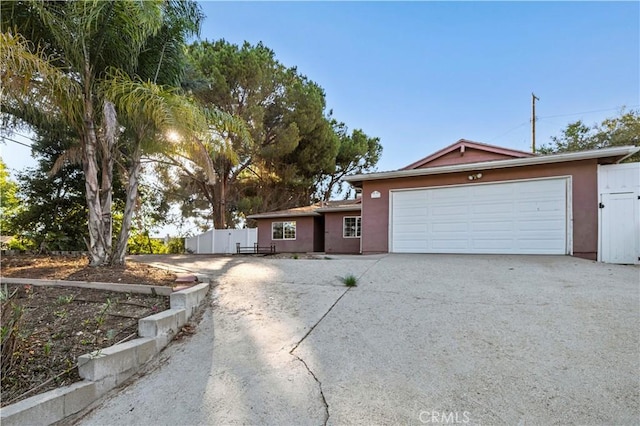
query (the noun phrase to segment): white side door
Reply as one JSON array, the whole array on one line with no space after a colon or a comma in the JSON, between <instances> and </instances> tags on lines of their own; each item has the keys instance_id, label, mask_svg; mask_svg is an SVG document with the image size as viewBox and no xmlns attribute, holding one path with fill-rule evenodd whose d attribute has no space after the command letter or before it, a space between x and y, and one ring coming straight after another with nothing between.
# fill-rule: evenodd
<instances>
[{"instance_id":1,"label":"white side door","mask_svg":"<svg viewBox=\"0 0 640 426\"><path fill-rule=\"evenodd\" d=\"M638 206L640 201L635 193L631 192L621 193L601 194L601 261L609 263L626 264L638 263L640 232L640 214Z\"/></svg>"}]
</instances>

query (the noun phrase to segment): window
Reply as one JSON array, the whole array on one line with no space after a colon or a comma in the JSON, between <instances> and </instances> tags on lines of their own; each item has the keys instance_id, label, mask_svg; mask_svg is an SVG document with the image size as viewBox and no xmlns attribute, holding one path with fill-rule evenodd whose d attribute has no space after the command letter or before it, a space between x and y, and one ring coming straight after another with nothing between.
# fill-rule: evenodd
<instances>
[{"instance_id":1,"label":"window","mask_svg":"<svg viewBox=\"0 0 640 426\"><path fill-rule=\"evenodd\" d=\"M359 238L361 235L361 216L355 217L343 217L343 238Z\"/></svg>"},{"instance_id":2,"label":"window","mask_svg":"<svg viewBox=\"0 0 640 426\"><path fill-rule=\"evenodd\" d=\"M290 221L288 222L272 222L272 240L291 240L296 239L296 221Z\"/></svg>"}]
</instances>

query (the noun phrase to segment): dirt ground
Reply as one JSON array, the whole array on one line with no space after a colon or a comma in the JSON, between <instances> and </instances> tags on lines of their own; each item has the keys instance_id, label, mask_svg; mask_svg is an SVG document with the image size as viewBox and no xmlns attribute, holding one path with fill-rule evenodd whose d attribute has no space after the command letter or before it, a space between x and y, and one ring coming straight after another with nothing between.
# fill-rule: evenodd
<instances>
[{"instance_id":1,"label":"dirt ground","mask_svg":"<svg viewBox=\"0 0 640 426\"><path fill-rule=\"evenodd\" d=\"M76 365L78 356L137 337L137 320L169 308L168 297L65 287L48 287L25 285L7 285L2 287L2 371L1 386L3 406L40 393L81 380L78 374ZM172 286L176 283L174 273L133 262L127 262L126 267L89 267L87 258L36 256L7 256L0 260L0 274L4 277L123 283Z\"/></svg>"},{"instance_id":2,"label":"dirt ground","mask_svg":"<svg viewBox=\"0 0 640 426\"><path fill-rule=\"evenodd\" d=\"M169 271L159 269L146 265L128 261L125 267L88 267L88 258L82 257L58 256L41 256L23 255L4 257L0 260L0 269L3 277L80 281L105 282L170 286L175 285L175 274Z\"/></svg>"}]
</instances>

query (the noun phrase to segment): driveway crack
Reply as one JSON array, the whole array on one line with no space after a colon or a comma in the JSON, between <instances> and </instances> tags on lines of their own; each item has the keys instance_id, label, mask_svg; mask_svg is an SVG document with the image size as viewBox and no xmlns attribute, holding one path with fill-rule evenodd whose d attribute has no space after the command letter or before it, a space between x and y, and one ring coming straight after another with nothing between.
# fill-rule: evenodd
<instances>
[{"instance_id":1,"label":"driveway crack","mask_svg":"<svg viewBox=\"0 0 640 426\"><path fill-rule=\"evenodd\" d=\"M330 418L329 405L324 394L321 381L318 378L303 359L294 353L300 345L328 315L338 303L353 287L348 287L336 300L320 318L307 332L294 346L288 353L293 356L304 365L308 372L314 379L318 385L321 399L325 409L325 418L323 426L326 426ZM368 268L358 277L358 281L372 268L383 258L379 259Z\"/></svg>"},{"instance_id":2,"label":"driveway crack","mask_svg":"<svg viewBox=\"0 0 640 426\"><path fill-rule=\"evenodd\" d=\"M324 407L325 412L325 416L323 426L327 425L330 415L329 410L329 406L323 391L322 384L321 382L313 372L302 358L297 355L292 353L293 350L289 353L293 356L304 365L306 369L316 382L318 385L322 403Z\"/></svg>"},{"instance_id":3,"label":"driveway crack","mask_svg":"<svg viewBox=\"0 0 640 426\"><path fill-rule=\"evenodd\" d=\"M351 288L347 288L336 300L322 316L307 332L295 345L288 353L293 356L304 365L308 372L314 379L318 385L321 398L325 411L325 417L323 426L327 425L330 416L329 405L324 394L321 382L305 361L299 356L294 353L300 345L322 321L332 310L343 297L348 293Z\"/></svg>"}]
</instances>

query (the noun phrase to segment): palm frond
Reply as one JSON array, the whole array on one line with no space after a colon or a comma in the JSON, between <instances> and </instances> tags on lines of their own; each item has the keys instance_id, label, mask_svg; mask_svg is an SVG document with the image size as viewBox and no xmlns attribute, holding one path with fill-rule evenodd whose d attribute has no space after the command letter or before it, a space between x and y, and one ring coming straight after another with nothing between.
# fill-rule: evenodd
<instances>
[{"instance_id":1,"label":"palm frond","mask_svg":"<svg viewBox=\"0 0 640 426\"><path fill-rule=\"evenodd\" d=\"M48 174L50 178L51 177L58 173L64 166L69 165L77 165L82 164L83 150L78 144L66 150L57 158Z\"/></svg>"},{"instance_id":2,"label":"palm frond","mask_svg":"<svg viewBox=\"0 0 640 426\"><path fill-rule=\"evenodd\" d=\"M63 52L71 69L83 73L85 64L91 63L94 72L99 75L109 64L130 68L135 62L142 47L148 38L156 34L162 24L162 0L130 1L113 1L91 0L60 2L48 2L31 0L31 4L35 12L51 33L57 47Z\"/></svg>"},{"instance_id":3,"label":"palm frond","mask_svg":"<svg viewBox=\"0 0 640 426\"><path fill-rule=\"evenodd\" d=\"M35 48L21 34L0 33L0 63L2 104L11 104L15 111L22 109L26 110L36 108L54 116L58 114L65 117L70 122L77 126L81 124L83 107L82 98L82 90L78 82L51 64L57 59L52 55L46 55L41 49Z\"/></svg>"},{"instance_id":4,"label":"palm frond","mask_svg":"<svg viewBox=\"0 0 640 426\"><path fill-rule=\"evenodd\" d=\"M131 122L143 122L156 128L161 129L170 127L182 130L201 129L205 127L205 117L199 112L198 108L185 97L180 95L176 89L164 87L150 82L132 78L120 70L111 68L107 78L101 82L101 91L106 98L113 101L121 115Z\"/></svg>"}]
</instances>

